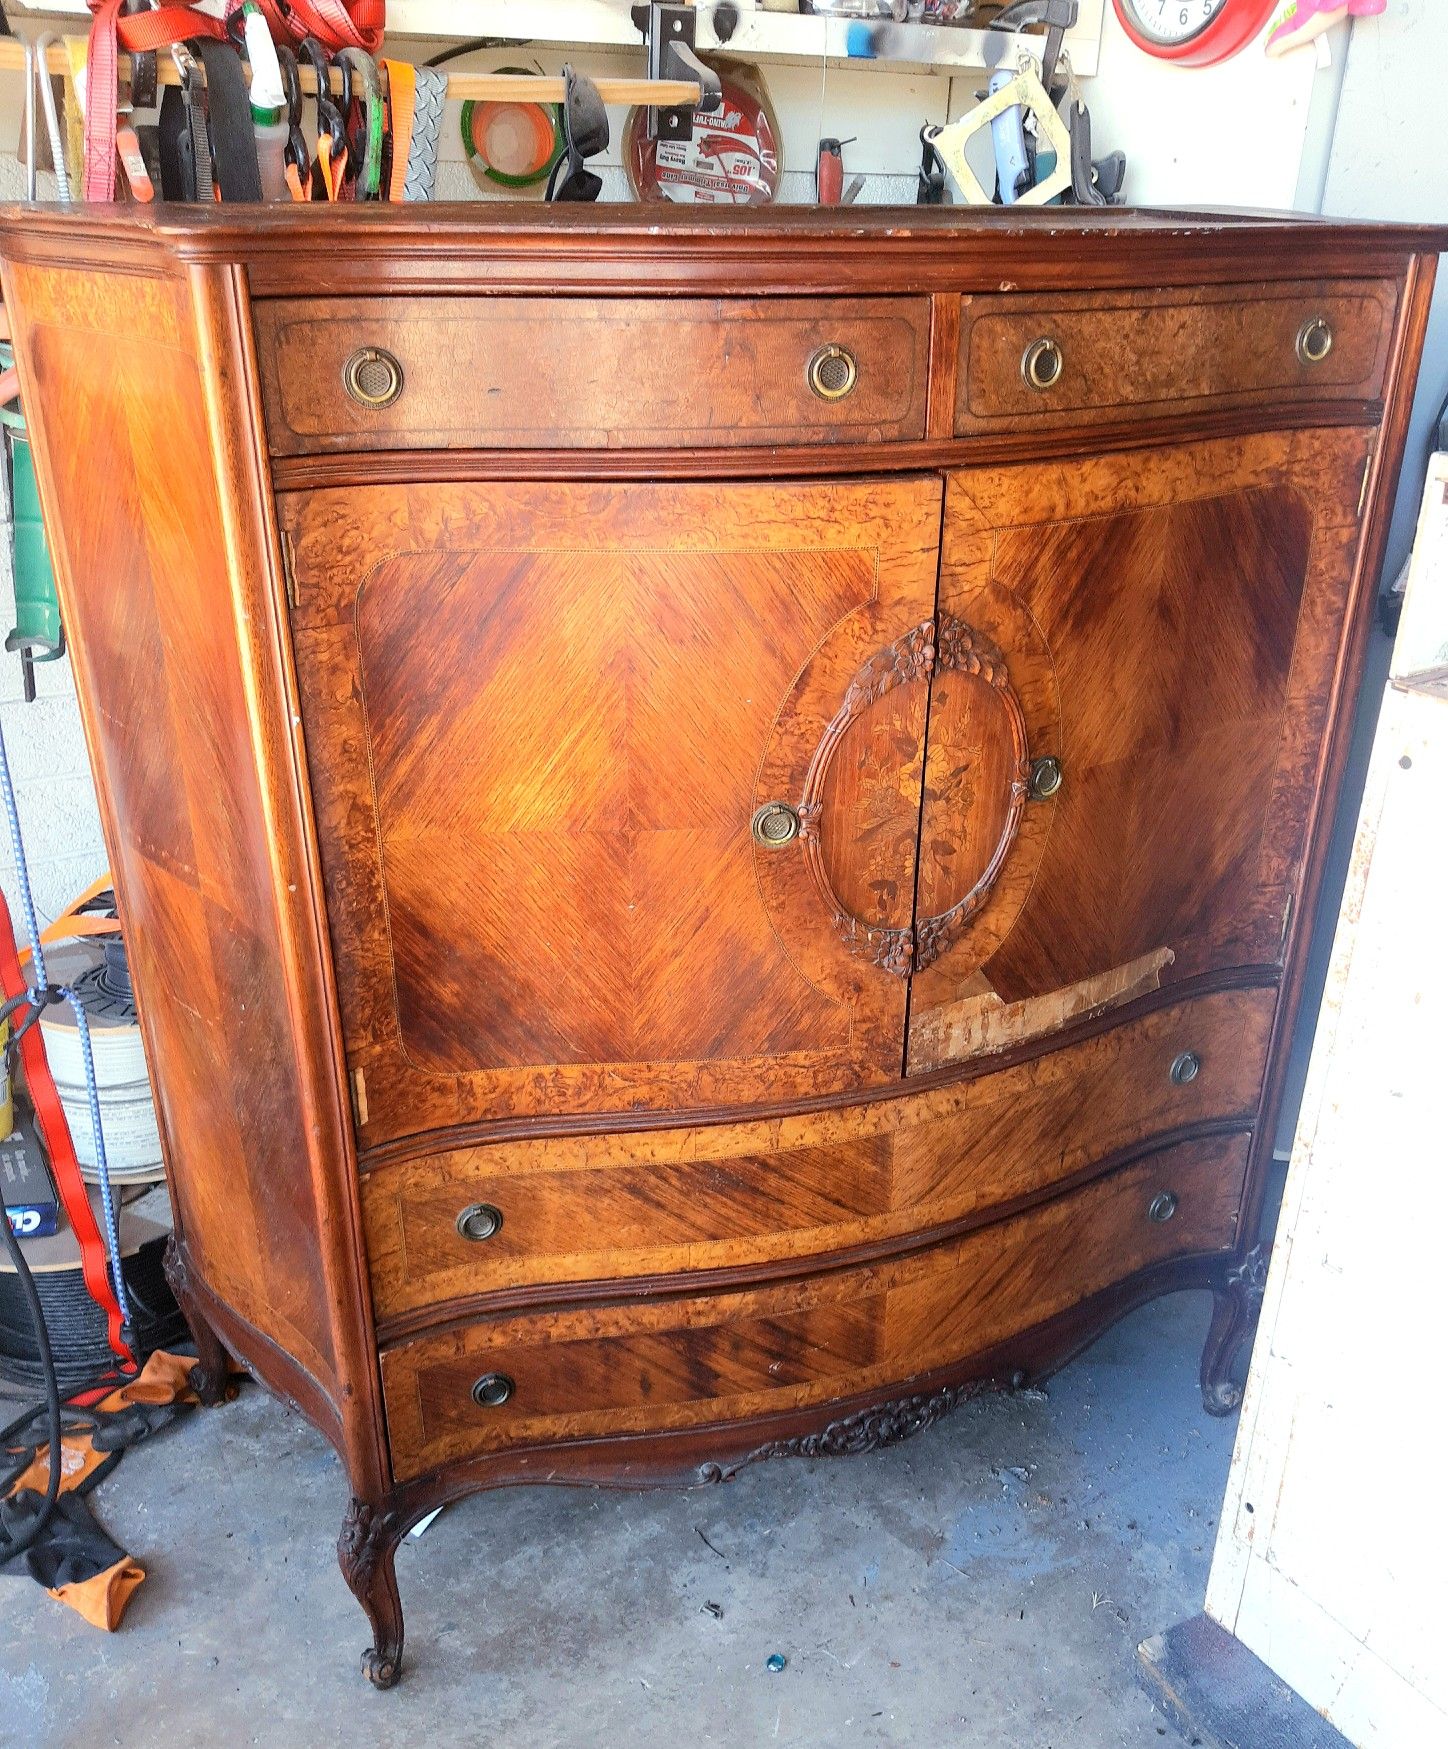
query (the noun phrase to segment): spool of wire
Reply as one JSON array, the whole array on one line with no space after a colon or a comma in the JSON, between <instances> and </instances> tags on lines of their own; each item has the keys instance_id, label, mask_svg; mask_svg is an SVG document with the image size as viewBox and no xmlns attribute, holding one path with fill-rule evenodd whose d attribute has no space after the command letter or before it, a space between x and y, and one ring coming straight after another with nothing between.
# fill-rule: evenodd
<instances>
[{"instance_id":1,"label":"spool of wire","mask_svg":"<svg viewBox=\"0 0 1448 1749\"><path fill-rule=\"evenodd\" d=\"M160 1139L123 942L116 936L102 944L78 940L50 950L51 979L70 986L87 1015L111 1181L116 1184L155 1182L164 1176ZM96 1176L94 1135L90 1120L82 1046L74 1013L69 1006L61 1005L46 1010L40 1023L59 1098L70 1128L83 1176L93 1182Z\"/></svg>"},{"instance_id":2,"label":"spool of wire","mask_svg":"<svg viewBox=\"0 0 1448 1749\"><path fill-rule=\"evenodd\" d=\"M88 1294L72 1236L63 1232L52 1239L27 1241L26 1254L48 1329L62 1397L84 1388L109 1371L115 1360L108 1345L105 1316ZM166 1233L156 1223L122 1211L121 1224L124 1275L132 1313L132 1347L140 1364L152 1351L189 1340L187 1328L163 1274ZM43 1387L43 1370L20 1280L0 1252L0 1380L29 1394Z\"/></svg>"},{"instance_id":3,"label":"spool of wire","mask_svg":"<svg viewBox=\"0 0 1448 1749\"><path fill-rule=\"evenodd\" d=\"M462 141L468 163L480 185L492 192L503 191L518 193L541 190L563 149L560 105L553 104L471 100L463 103L460 118ZM499 73L530 74L534 69L503 66Z\"/></svg>"}]
</instances>

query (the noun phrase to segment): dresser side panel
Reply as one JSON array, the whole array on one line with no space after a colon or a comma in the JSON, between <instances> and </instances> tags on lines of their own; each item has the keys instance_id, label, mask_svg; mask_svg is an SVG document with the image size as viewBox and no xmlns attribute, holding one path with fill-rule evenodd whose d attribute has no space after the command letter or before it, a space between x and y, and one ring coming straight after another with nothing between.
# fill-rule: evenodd
<instances>
[{"instance_id":1,"label":"dresser side panel","mask_svg":"<svg viewBox=\"0 0 1448 1749\"><path fill-rule=\"evenodd\" d=\"M269 505L255 456L255 422L240 277L220 268L177 275L42 269L8 262L4 275L47 525L112 869L123 916L185 1266L223 1310L222 1333L250 1364L302 1404L341 1447L357 1482L381 1479L370 1328L357 1261L355 1190L332 1042L335 1022L312 897L314 852L294 754Z\"/></svg>"}]
</instances>

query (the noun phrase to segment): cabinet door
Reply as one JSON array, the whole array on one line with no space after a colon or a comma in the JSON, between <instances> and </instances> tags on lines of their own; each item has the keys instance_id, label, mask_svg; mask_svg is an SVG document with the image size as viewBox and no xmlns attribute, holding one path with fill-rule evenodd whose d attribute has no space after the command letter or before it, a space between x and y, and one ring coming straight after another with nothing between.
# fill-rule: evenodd
<instances>
[{"instance_id":1,"label":"cabinet door","mask_svg":"<svg viewBox=\"0 0 1448 1749\"><path fill-rule=\"evenodd\" d=\"M292 557L294 646L346 1041L364 1145L449 1124L522 1116L770 1103L886 1081L901 1075L942 482L928 479L791 485L495 484L328 490L282 498L281 519Z\"/></svg>"},{"instance_id":2,"label":"cabinet door","mask_svg":"<svg viewBox=\"0 0 1448 1749\"><path fill-rule=\"evenodd\" d=\"M1277 968L1300 874L1340 663L1359 530L1358 504L1371 433L1343 430L1278 434L951 475L947 487L939 606L1003 652L1031 760L1059 759L1061 784L1052 796L1026 800L1011 828L996 771L1009 741L980 686L969 696L938 674L930 724L920 875L921 919L976 891L934 948L923 920L911 1006L909 1068L917 1072L1009 1044L1175 979L1229 967ZM998 841L1006 847L992 884L977 881Z\"/></svg>"}]
</instances>

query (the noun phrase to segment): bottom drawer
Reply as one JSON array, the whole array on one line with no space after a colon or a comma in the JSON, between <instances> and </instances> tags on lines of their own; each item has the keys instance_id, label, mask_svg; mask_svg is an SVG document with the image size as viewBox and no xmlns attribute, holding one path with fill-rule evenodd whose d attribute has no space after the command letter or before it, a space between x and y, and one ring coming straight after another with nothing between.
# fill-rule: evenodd
<instances>
[{"instance_id":1,"label":"bottom drawer","mask_svg":"<svg viewBox=\"0 0 1448 1749\"><path fill-rule=\"evenodd\" d=\"M503 1315L406 1341L383 1352L381 1366L395 1472L400 1482L450 1462L515 1446L660 1431L802 1409L897 1384L989 1349L1147 1266L1178 1256L1230 1249L1234 1242L1250 1137L1244 1134L1180 1144L1047 1204L944 1245L893 1260L744 1291Z\"/></svg>"}]
</instances>

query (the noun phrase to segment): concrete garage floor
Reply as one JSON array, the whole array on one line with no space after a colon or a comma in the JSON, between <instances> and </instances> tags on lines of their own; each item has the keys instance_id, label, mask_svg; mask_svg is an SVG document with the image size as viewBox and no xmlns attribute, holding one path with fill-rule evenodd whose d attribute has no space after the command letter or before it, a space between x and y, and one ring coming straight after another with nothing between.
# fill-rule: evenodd
<instances>
[{"instance_id":1,"label":"concrete garage floor","mask_svg":"<svg viewBox=\"0 0 1448 1749\"><path fill-rule=\"evenodd\" d=\"M452 1508L397 1558L408 1628L407 1671L391 1694L371 1692L356 1670L367 1627L340 1578L332 1551L345 1497L338 1463L308 1425L256 1388L133 1451L94 1497L101 1522L150 1569L119 1634L104 1637L24 1581L0 1580L0 1742L22 1745L304 1746L409 1743L555 1749L947 1744L965 1749L1112 1749L1176 1739L1135 1686L1136 1643L1200 1608L1235 1427L1203 1415L1195 1379L1209 1300L1186 1293L1138 1311L1039 1394L971 1403L913 1441L862 1458L760 1464L721 1489L637 1495L536 1488L481 1495ZM789 1660L781 1675L764 1668L775 1650Z\"/></svg>"}]
</instances>

